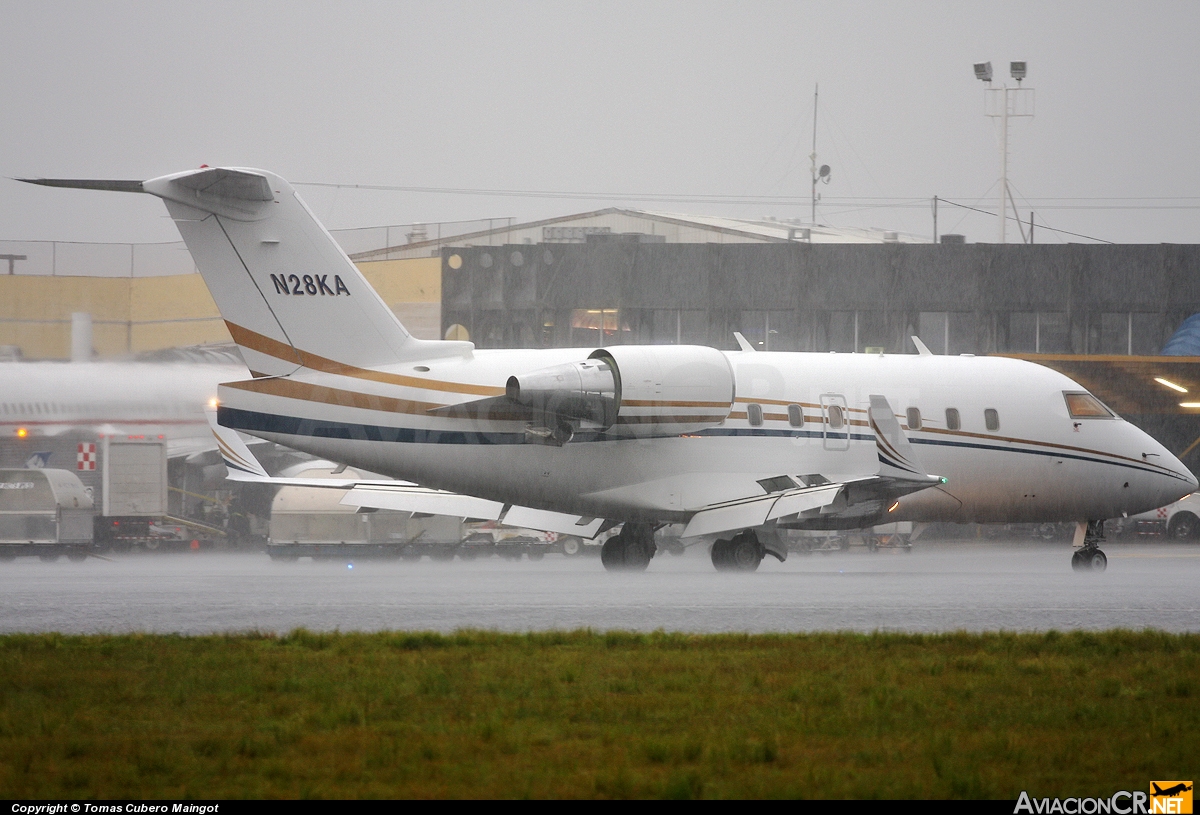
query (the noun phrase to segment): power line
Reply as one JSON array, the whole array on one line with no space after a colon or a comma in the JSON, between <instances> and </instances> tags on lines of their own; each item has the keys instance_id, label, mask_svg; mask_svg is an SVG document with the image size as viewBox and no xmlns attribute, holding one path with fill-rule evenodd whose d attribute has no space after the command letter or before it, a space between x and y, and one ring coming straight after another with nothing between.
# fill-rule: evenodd
<instances>
[{"instance_id":1,"label":"power line","mask_svg":"<svg viewBox=\"0 0 1200 815\"><path fill-rule=\"evenodd\" d=\"M437 187L402 185L352 184L326 182L295 182L295 186L425 194L461 195L569 200L642 201L669 203L708 203L750 205L785 205L798 206L808 203L807 197L775 195L689 194L626 192L503 189L459 187ZM1200 209L1200 196L1120 197L1089 196L1085 197L1055 197L1027 198L1023 200L1042 210L1186 210ZM880 208L923 208L928 206L930 196L823 196L823 201L833 205Z\"/></svg>"},{"instance_id":2,"label":"power line","mask_svg":"<svg viewBox=\"0 0 1200 815\"><path fill-rule=\"evenodd\" d=\"M1038 224L1038 229L1082 238L1108 244L1115 244L1115 242L1051 227L1042 224ZM948 199L939 198L939 202L943 202L954 206L995 217L997 213L957 203ZM1007 216L1009 220L1018 220L1012 216Z\"/></svg>"}]
</instances>

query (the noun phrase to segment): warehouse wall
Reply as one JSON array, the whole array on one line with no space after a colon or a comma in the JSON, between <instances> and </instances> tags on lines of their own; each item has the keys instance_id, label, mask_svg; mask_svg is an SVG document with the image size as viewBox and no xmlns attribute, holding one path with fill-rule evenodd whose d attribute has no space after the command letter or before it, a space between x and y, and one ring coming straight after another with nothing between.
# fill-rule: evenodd
<instances>
[{"instance_id":1,"label":"warehouse wall","mask_svg":"<svg viewBox=\"0 0 1200 815\"><path fill-rule=\"evenodd\" d=\"M65 359L70 357L72 312L87 312L93 315L93 345L98 357L107 358L170 347L232 341L203 281L199 274L173 274L159 277L106 277L80 276L0 275L0 346L15 346L26 359ZM439 257L363 263L358 267L410 331L418 337L431 339L440 337L441 282Z\"/></svg>"}]
</instances>

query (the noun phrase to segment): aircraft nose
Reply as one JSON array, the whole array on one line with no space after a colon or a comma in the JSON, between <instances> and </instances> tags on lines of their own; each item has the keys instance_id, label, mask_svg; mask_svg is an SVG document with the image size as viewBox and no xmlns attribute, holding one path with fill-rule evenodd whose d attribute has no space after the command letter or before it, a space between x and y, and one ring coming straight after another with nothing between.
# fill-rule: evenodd
<instances>
[{"instance_id":1,"label":"aircraft nose","mask_svg":"<svg viewBox=\"0 0 1200 815\"><path fill-rule=\"evenodd\" d=\"M1200 489L1200 482L1198 482L1197 478L1189 469L1176 459L1176 461L1182 469L1182 473L1186 476L1189 487L1189 494Z\"/></svg>"},{"instance_id":2,"label":"aircraft nose","mask_svg":"<svg viewBox=\"0 0 1200 815\"><path fill-rule=\"evenodd\" d=\"M1173 502L1200 489L1200 483L1195 476L1177 457L1160 447L1161 452L1150 460L1160 465L1164 470L1159 480L1163 505Z\"/></svg>"}]
</instances>

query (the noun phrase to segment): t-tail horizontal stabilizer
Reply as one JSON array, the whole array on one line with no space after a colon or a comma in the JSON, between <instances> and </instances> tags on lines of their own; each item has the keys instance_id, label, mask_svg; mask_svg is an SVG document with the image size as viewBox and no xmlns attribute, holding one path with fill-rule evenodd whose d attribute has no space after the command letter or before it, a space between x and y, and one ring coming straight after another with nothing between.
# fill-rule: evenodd
<instances>
[{"instance_id":1,"label":"t-tail horizontal stabilizer","mask_svg":"<svg viewBox=\"0 0 1200 815\"><path fill-rule=\"evenodd\" d=\"M469 343L423 341L411 336L285 179L265 171L247 168L202 168L142 181L71 179L24 179L31 183L52 187L147 193L162 199L176 224L230 332L251 371L257 375L287 376L304 367L343 372L359 368L373 368L414 359L469 354L474 347Z\"/></svg>"}]
</instances>

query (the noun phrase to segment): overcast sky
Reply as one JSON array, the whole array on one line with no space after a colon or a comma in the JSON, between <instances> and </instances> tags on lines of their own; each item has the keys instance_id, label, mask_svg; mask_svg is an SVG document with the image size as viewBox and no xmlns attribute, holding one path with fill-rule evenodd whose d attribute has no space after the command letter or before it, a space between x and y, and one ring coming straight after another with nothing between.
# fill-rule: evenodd
<instances>
[{"instance_id":1,"label":"overcast sky","mask_svg":"<svg viewBox=\"0 0 1200 815\"><path fill-rule=\"evenodd\" d=\"M984 116L984 85L973 77L972 62L991 60L1000 81L1008 81L1008 61L1027 60L1037 116L1011 123L1009 176L1023 221L1033 208L1037 224L1114 242L1200 242L1200 4L1193 2L842 2L404 2L68 3L0 1L0 177L148 178L205 164L263 167L300 182L576 193L578 199L300 187L301 193L330 228L492 217L535 218L612 206L750 217L807 218L814 85L819 82L818 161L833 166L817 221L933 235L929 199L936 196L995 212L999 171L998 127ZM157 241L179 238L159 201L146 196L51 190L0 180L0 240ZM944 204L939 210L939 232L962 231L971 242L997 240L996 219ZM909 199L908 208L869 208L870 199ZM1083 240L1040 229L1038 243ZM684 200L713 194L738 199L720 203Z\"/></svg>"}]
</instances>

